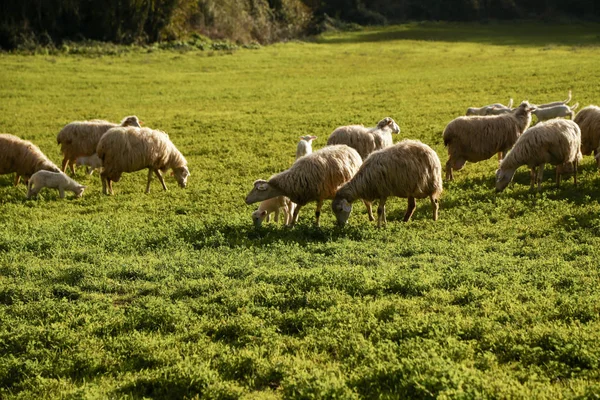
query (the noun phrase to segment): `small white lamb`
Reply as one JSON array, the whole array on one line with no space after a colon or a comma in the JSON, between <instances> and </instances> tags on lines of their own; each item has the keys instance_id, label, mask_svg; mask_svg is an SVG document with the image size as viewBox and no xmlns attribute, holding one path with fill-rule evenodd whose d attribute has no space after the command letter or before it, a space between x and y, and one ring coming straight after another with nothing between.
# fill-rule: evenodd
<instances>
[{"instance_id":1,"label":"small white lamb","mask_svg":"<svg viewBox=\"0 0 600 400\"><path fill-rule=\"evenodd\" d=\"M318 137L311 135L300 136L300 140L297 146L296 155L296 159L297 159L308 154L312 154L312 140L318 139L316 138Z\"/></svg>"},{"instance_id":2,"label":"small white lamb","mask_svg":"<svg viewBox=\"0 0 600 400\"><path fill-rule=\"evenodd\" d=\"M32 196L36 196L44 187L54 188L59 190L60 199L65 197L65 190L69 190L75 193L77 198L81 197L86 186L81 185L62 172L52 172L44 170L40 170L32 175L28 183L28 188L27 197L29 200Z\"/></svg>"},{"instance_id":3,"label":"small white lamb","mask_svg":"<svg viewBox=\"0 0 600 400\"><path fill-rule=\"evenodd\" d=\"M283 211L284 223L286 225L290 225L292 221L292 216L293 210L291 205L293 204L286 196L279 196L268 199L261 202L258 209L252 213L252 217L255 227L258 228L262 225L262 223L266 218L266 222L270 222L270 214L275 212L275 223L278 223L280 211Z\"/></svg>"},{"instance_id":4,"label":"small white lamb","mask_svg":"<svg viewBox=\"0 0 600 400\"><path fill-rule=\"evenodd\" d=\"M87 169L87 174L92 175L95 169L100 171L102 167L102 161L96 153L92 154L94 155L88 156L81 156L76 159L76 166L79 167L85 165Z\"/></svg>"}]
</instances>

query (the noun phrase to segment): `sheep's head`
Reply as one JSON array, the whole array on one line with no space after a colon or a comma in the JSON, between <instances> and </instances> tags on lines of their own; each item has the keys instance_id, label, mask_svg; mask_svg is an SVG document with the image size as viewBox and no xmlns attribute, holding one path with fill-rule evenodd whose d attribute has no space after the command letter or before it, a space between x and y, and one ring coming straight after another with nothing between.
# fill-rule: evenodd
<instances>
[{"instance_id":1,"label":"sheep's head","mask_svg":"<svg viewBox=\"0 0 600 400\"><path fill-rule=\"evenodd\" d=\"M400 132L400 128L399 127L393 119L389 117L387 117L378 122L377 127L379 129L389 129L393 132L391 133L396 133L396 134Z\"/></svg>"},{"instance_id":2,"label":"sheep's head","mask_svg":"<svg viewBox=\"0 0 600 400\"><path fill-rule=\"evenodd\" d=\"M282 193L271 185L265 180L260 179L255 181L253 188L247 196L245 200L246 204L251 204L281 195Z\"/></svg>"},{"instance_id":3,"label":"sheep's head","mask_svg":"<svg viewBox=\"0 0 600 400\"><path fill-rule=\"evenodd\" d=\"M352 204L348 202L348 200L340 197L336 197L332 203L332 210L335 215L337 220L338 226L343 227L347 222L352 210Z\"/></svg>"},{"instance_id":4,"label":"sheep's head","mask_svg":"<svg viewBox=\"0 0 600 400\"><path fill-rule=\"evenodd\" d=\"M498 169L496 172L496 192L502 192L511 181L514 175L515 170L508 170Z\"/></svg>"},{"instance_id":5,"label":"sheep's head","mask_svg":"<svg viewBox=\"0 0 600 400\"><path fill-rule=\"evenodd\" d=\"M466 112L466 116L469 116L476 115L476 110L478 110L478 109L470 107L471 108L468 108Z\"/></svg>"},{"instance_id":6,"label":"sheep's head","mask_svg":"<svg viewBox=\"0 0 600 400\"><path fill-rule=\"evenodd\" d=\"M75 188L74 192L76 196L76 198L78 198L82 197L84 190L86 187L87 186L80 185Z\"/></svg>"},{"instance_id":7,"label":"sheep's head","mask_svg":"<svg viewBox=\"0 0 600 400\"><path fill-rule=\"evenodd\" d=\"M173 174L175 177L178 183L181 188L186 188L187 184L187 179L190 175L189 171L187 167L187 166L177 168L173 169Z\"/></svg>"},{"instance_id":8,"label":"sheep's head","mask_svg":"<svg viewBox=\"0 0 600 400\"><path fill-rule=\"evenodd\" d=\"M260 228L265 218L267 217L268 213L266 210L260 210L258 209L252 213L252 218L254 225L256 228Z\"/></svg>"},{"instance_id":9,"label":"sheep's head","mask_svg":"<svg viewBox=\"0 0 600 400\"><path fill-rule=\"evenodd\" d=\"M537 108L536 106L531 104L527 101L523 101L515 110L525 111L523 112L528 113L534 112Z\"/></svg>"},{"instance_id":10,"label":"sheep's head","mask_svg":"<svg viewBox=\"0 0 600 400\"><path fill-rule=\"evenodd\" d=\"M304 135L306 136L301 136L300 139L308 142L309 143L313 140L317 139L317 137L312 135Z\"/></svg>"},{"instance_id":11,"label":"sheep's head","mask_svg":"<svg viewBox=\"0 0 600 400\"><path fill-rule=\"evenodd\" d=\"M141 128L140 122L137 116L127 116L122 120L120 125L124 127L128 127L128 126Z\"/></svg>"}]
</instances>

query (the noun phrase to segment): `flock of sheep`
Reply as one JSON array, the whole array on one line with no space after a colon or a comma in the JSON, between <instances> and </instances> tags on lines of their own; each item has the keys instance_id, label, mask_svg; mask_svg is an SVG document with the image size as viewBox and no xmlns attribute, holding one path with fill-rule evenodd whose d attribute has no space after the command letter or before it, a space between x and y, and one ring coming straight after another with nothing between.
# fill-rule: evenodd
<instances>
[{"instance_id":1,"label":"flock of sheep","mask_svg":"<svg viewBox=\"0 0 600 400\"><path fill-rule=\"evenodd\" d=\"M91 167L90 174L95 169L101 169L103 192L113 194L112 182L118 182L123 172L132 172L147 168L149 172L146 193L149 193L152 174L156 174L164 189L166 188L162 174L171 168L180 186L185 188L189 174L186 160L173 144L166 133L148 128L142 128L136 116L130 116L123 119L120 124L111 123L103 120L77 121L68 124L57 134L57 140L63 154L62 169L60 169L42 153L40 149L32 143L8 134L0 134L0 174L16 172L15 187L22 176L27 182L28 188L27 197L36 196L43 187L58 188L60 197L64 198L66 189L74 192L77 198L82 195L85 187L76 182L65 174L68 167L74 175L74 164Z\"/></svg>"},{"instance_id":2,"label":"flock of sheep","mask_svg":"<svg viewBox=\"0 0 600 400\"><path fill-rule=\"evenodd\" d=\"M332 209L340 226L347 222L355 200L360 199L365 204L369 217L373 221L372 202L378 200L377 227L386 223L385 203L389 196L408 198L408 208L404 216L404 222L410 219L416 207L416 199L428 197L431 201L434 221L438 218L439 200L442 190L442 167L438 154L427 145L415 140L403 140L393 145L392 135L401 132L393 118L385 117L373 129L359 125L341 126L331 133L324 148L312 153L312 142L316 136L302 136L297 148L296 160L290 168L265 180L257 180L246 198L246 204L261 202L257 210L251 214L257 228L274 213L277 222L282 211L285 225L293 226L297 222L300 209L310 202L316 201L316 223L318 227L323 201L332 198ZM497 153L501 165L496 172L496 190L501 191L510 183L518 166L527 165L531 170L531 187L540 186L544 165L548 163L556 166L556 183L560 184L561 175L573 173L577 185L577 168L582 156L593 153L600 167L600 107L589 106L574 114L577 105L569 106L571 94L567 100L535 106L525 101L512 109L512 98L507 106L498 103L478 108L469 108L466 115L452 120L444 129L443 138L449 156L445 166L446 180L453 180L453 171L462 169L466 162L476 162L488 159ZM186 161L164 132L141 127L137 117L130 115L117 124L101 120L78 121L67 124L56 137L63 155L62 168L58 168L32 143L8 134L0 134L0 174L16 172L15 185L23 178L28 184L27 198L36 196L43 187L57 188L62 199L68 189L80 198L85 188L66 175L67 168L74 174L74 165L100 170L103 194L113 194L112 182L119 182L122 173L148 169L147 194L154 173L166 191L163 175L170 168L181 187L185 188L189 174ZM529 129L533 113L540 122ZM559 118L569 116L571 120Z\"/></svg>"},{"instance_id":3,"label":"flock of sheep","mask_svg":"<svg viewBox=\"0 0 600 400\"><path fill-rule=\"evenodd\" d=\"M390 117L382 119L374 129L356 125L339 127L332 132L325 147L313 153L309 142L316 137L302 137L298 146L297 159L289 169L273 176L268 180L257 180L246 198L247 205L261 201L258 209L251 215L257 227L274 212L276 222L282 210L286 225L295 225L300 208L312 201L316 202L316 223L318 227L323 200L332 199L332 209L340 226L347 222L355 200L360 199L365 203L370 221L374 220L371 203L379 199L377 227L386 223L385 204L389 196L408 198L408 207L403 220L408 221L414 212L417 198L429 198L432 204L434 221L438 219L439 200L442 190L442 167L438 155L427 145L415 140L403 140L393 145L392 134L401 132L398 126ZM512 98L508 106L497 103L478 108L469 108L466 115L452 120L444 129L443 138L449 157L445 167L446 180L453 180L453 171L462 169L466 163L487 160L497 153L501 165L496 172L496 191L500 192L510 183L518 167L526 165L531 169L531 188L537 183L539 191L545 163L556 166L556 182L559 187L562 174L573 174L577 185L577 167L583 156L593 153L600 168L600 108L595 106L585 107L575 117L574 112L578 105L568 106L572 96L570 91L566 100L536 106L524 101L517 107L512 108ZM539 123L529 129L533 115L537 116ZM569 116L571 120L559 118Z\"/></svg>"}]
</instances>

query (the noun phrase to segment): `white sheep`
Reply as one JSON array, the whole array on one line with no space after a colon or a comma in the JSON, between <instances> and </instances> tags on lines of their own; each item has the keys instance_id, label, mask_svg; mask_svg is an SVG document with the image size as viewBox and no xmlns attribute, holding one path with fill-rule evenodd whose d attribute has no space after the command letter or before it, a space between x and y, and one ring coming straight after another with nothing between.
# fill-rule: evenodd
<instances>
[{"instance_id":1,"label":"white sheep","mask_svg":"<svg viewBox=\"0 0 600 400\"><path fill-rule=\"evenodd\" d=\"M448 149L449 158L445 166L447 180L453 180L453 170L461 170L466 162L479 162L490 158L497 153L503 154L513 146L517 139L527 128L531 122L531 112L533 108L528 102L524 101L513 111L506 114L494 116L474 116L468 117L464 116L456 118L447 125L443 133L444 144Z\"/></svg>"},{"instance_id":2,"label":"white sheep","mask_svg":"<svg viewBox=\"0 0 600 400\"><path fill-rule=\"evenodd\" d=\"M75 172L73 166L79 156L90 156L96 152L97 145L102 135L112 128L119 126L127 126L140 127L140 122L136 116L128 116L123 119L120 124L117 124L102 120L80 121L71 122L61 129L57 136L57 142L61 147L61 151L63 155L62 169L65 173L68 165L73 175Z\"/></svg>"},{"instance_id":3,"label":"white sheep","mask_svg":"<svg viewBox=\"0 0 600 400\"><path fill-rule=\"evenodd\" d=\"M404 140L394 145L372 153L364 162L354 177L347 183L339 189L332 203L332 209L340 226L345 225L352 209L352 202L359 198L371 202L378 199L379 205L377 210L378 218L377 226L387 223L386 218L385 204L389 196L408 198L408 207L404 217L404 222L409 221L416 207L415 199L429 197L432 204L434 221L438 219L439 198L442 192L442 167L438 156L430 147L418 141L412 140Z\"/></svg>"},{"instance_id":4,"label":"white sheep","mask_svg":"<svg viewBox=\"0 0 600 400\"><path fill-rule=\"evenodd\" d=\"M366 128L361 125L354 125L338 127L331 133L327 141L327 145L345 144L355 149L359 154L363 160L367 158L369 154L376 150L384 148L393 144L392 133L396 134L400 132L400 128L392 118L387 117L378 122L377 126L373 128Z\"/></svg>"},{"instance_id":5,"label":"white sheep","mask_svg":"<svg viewBox=\"0 0 600 400\"><path fill-rule=\"evenodd\" d=\"M519 166L526 165L530 168L531 184L532 191L537 181L537 190L540 190L543 174L544 164L549 163L553 165L564 165L571 162L574 168L574 181L577 185L577 160L580 153L581 137L580 129L574 121L559 119L554 119L549 121L540 123L530 128L518 138L513 148L507 155L496 172L496 192L501 192L510 182ZM557 170L556 184L560 186L560 171Z\"/></svg>"},{"instance_id":6,"label":"white sheep","mask_svg":"<svg viewBox=\"0 0 600 400\"><path fill-rule=\"evenodd\" d=\"M600 107L594 105L590 105L579 111L575 117L574 120L579 126L581 130L581 151L583 155L589 155L593 153L600 168L600 157L598 156L600 153Z\"/></svg>"},{"instance_id":7,"label":"white sheep","mask_svg":"<svg viewBox=\"0 0 600 400\"><path fill-rule=\"evenodd\" d=\"M252 217L255 227L258 228L262 225L262 223L266 218L266 222L270 222L270 214L275 213L274 220L277 223L279 219L280 210L283 212L284 222L285 225L290 225L292 221L292 217L293 209L291 209L291 204L293 204L286 196L278 196L273 198L268 199L261 202L257 210L252 213Z\"/></svg>"},{"instance_id":8,"label":"white sheep","mask_svg":"<svg viewBox=\"0 0 600 400\"><path fill-rule=\"evenodd\" d=\"M469 107L466 112L466 116L472 116L476 115L480 116L491 115L494 113L494 110L510 110L513 104L513 100L511 97L507 106L500 103L496 103L481 107L477 108L478 107Z\"/></svg>"},{"instance_id":9,"label":"white sheep","mask_svg":"<svg viewBox=\"0 0 600 400\"><path fill-rule=\"evenodd\" d=\"M531 113L537 116L538 121L546 121L550 119L569 116L572 121L575 115L574 110L579 106L578 102L572 106L570 106L563 104L557 105L541 108L540 107L536 108Z\"/></svg>"},{"instance_id":10,"label":"white sheep","mask_svg":"<svg viewBox=\"0 0 600 400\"><path fill-rule=\"evenodd\" d=\"M88 175L92 175L95 169L101 171L102 165L102 160L98 157L97 153L92 154L94 155L88 156L81 156L76 159L76 166L78 167L82 166L86 166Z\"/></svg>"},{"instance_id":11,"label":"white sheep","mask_svg":"<svg viewBox=\"0 0 600 400\"><path fill-rule=\"evenodd\" d=\"M568 104L571 100L571 90L569 90L567 99L563 101L558 101L544 104L538 105L534 105L535 107L540 108L545 108Z\"/></svg>"},{"instance_id":12,"label":"white sheep","mask_svg":"<svg viewBox=\"0 0 600 400\"><path fill-rule=\"evenodd\" d=\"M41 170L31 176L28 183L28 187L27 198L29 199L35 196L45 187L58 189L60 198L63 199L65 196L65 189L73 192L77 198L81 197L86 186L81 185L62 172L53 172Z\"/></svg>"},{"instance_id":13,"label":"white sheep","mask_svg":"<svg viewBox=\"0 0 600 400\"><path fill-rule=\"evenodd\" d=\"M297 146L296 155L296 159L297 159L308 154L312 154L312 140L318 139L317 138L317 136L310 135L300 136L300 140Z\"/></svg>"},{"instance_id":14,"label":"white sheep","mask_svg":"<svg viewBox=\"0 0 600 400\"><path fill-rule=\"evenodd\" d=\"M15 182L15 186L17 186L22 176L26 182L34 173L41 170L45 170L57 172L61 170L56 165L45 156L39 148L29 141L23 140L14 135L6 134L0 134L0 175L16 172Z\"/></svg>"},{"instance_id":15,"label":"white sheep","mask_svg":"<svg viewBox=\"0 0 600 400\"><path fill-rule=\"evenodd\" d=\"M150 193L150 185L153 172L157 176L164 190L167 190L162 174L171 168L180 187L185 188L189 174L186 160L164 132L147 128L123 127L115 127L106 132L99 141L96 151L103 164L103 169L101 176L104 194L113 194L112 181L118 182L123 172L134 172L148 167L148 178L145 193Z\"/></svg>"},{"instance_id":16,"label":"white sheep","mask_svg":"<svg viewBox=\"0 0 600 400\"><path fill-rule=\"evenodd\" d=\"M246 198L246 204L251 204L278 196L286 196L296 204L292 220L291 227L297 222L299 210L309 202L316 201L317 205L315 214L316 218L316 225L319 226L321 209L324 200L333 198L339 187L351 179L359 168L362 163L360 156L357 151L347 145L332 145L323 148L311 154L299 158L289 169L275 175L268 180L258 180L254 182L254 186Z\"/></svg>"}]
</instances>

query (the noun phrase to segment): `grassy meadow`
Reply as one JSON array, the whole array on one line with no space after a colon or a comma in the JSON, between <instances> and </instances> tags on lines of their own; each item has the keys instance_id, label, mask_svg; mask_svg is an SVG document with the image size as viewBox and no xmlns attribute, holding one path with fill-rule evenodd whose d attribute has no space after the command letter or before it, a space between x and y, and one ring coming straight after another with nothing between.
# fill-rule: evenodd
<instances>
[{"instance_id":1,"label":"grassy meadow","mask_svg":"<svg viewBox=\"0 0 600 400\"><path fill-rule=\"evenodd\" d=\"M271 223L255 230L244 198L255 180L286 169L293 161L299 135L318 135L313 148L321 148L334 127L356 123L371 125L389 115L402 127L395 141L410 137L427 143L446 161L441 134L446 124L471 106L526 100L537 104L565 99L570 88L579 108L599 102L600 24L549 25L528 23L472 25L426 23L327 34L306 42L291 42L254 49L185 52L139 49L109 56L0 54L0 130L33 141L57 164L62 160L55 134L69 121L100 118L116 121L134 113L148 126L166 131L187 159L192 174L184 191L168 176L166 193L155 178L149 195L144 194L147 171L124 174L112 197L102 195L99 176L77 171L76 180L88 186L82 199L60 199L56 190L45 189L37 200L25 200L26 186L12 187L13 174L0 176L0 399L61 398L274 398L501 398L524 399L595 398L600 394L600 176L591 157L584 157L578 188L570 178L557 190L553 184L554 168L547 168L541 194L535 200L529 192L529 172L524 166L516 172L514 185L496 197L493 191L497 159L466 165L444 189L438 222L432 222L429 200L419 200L411 222L402 223L406 199L388 200L388 226L379 230L369 221L363 206L357 203L345 229L338 229L328 201L323 208L320 228L314 227L314 203L302 209L298 226L290 230Z\"/></svg>"}]
</instances>

